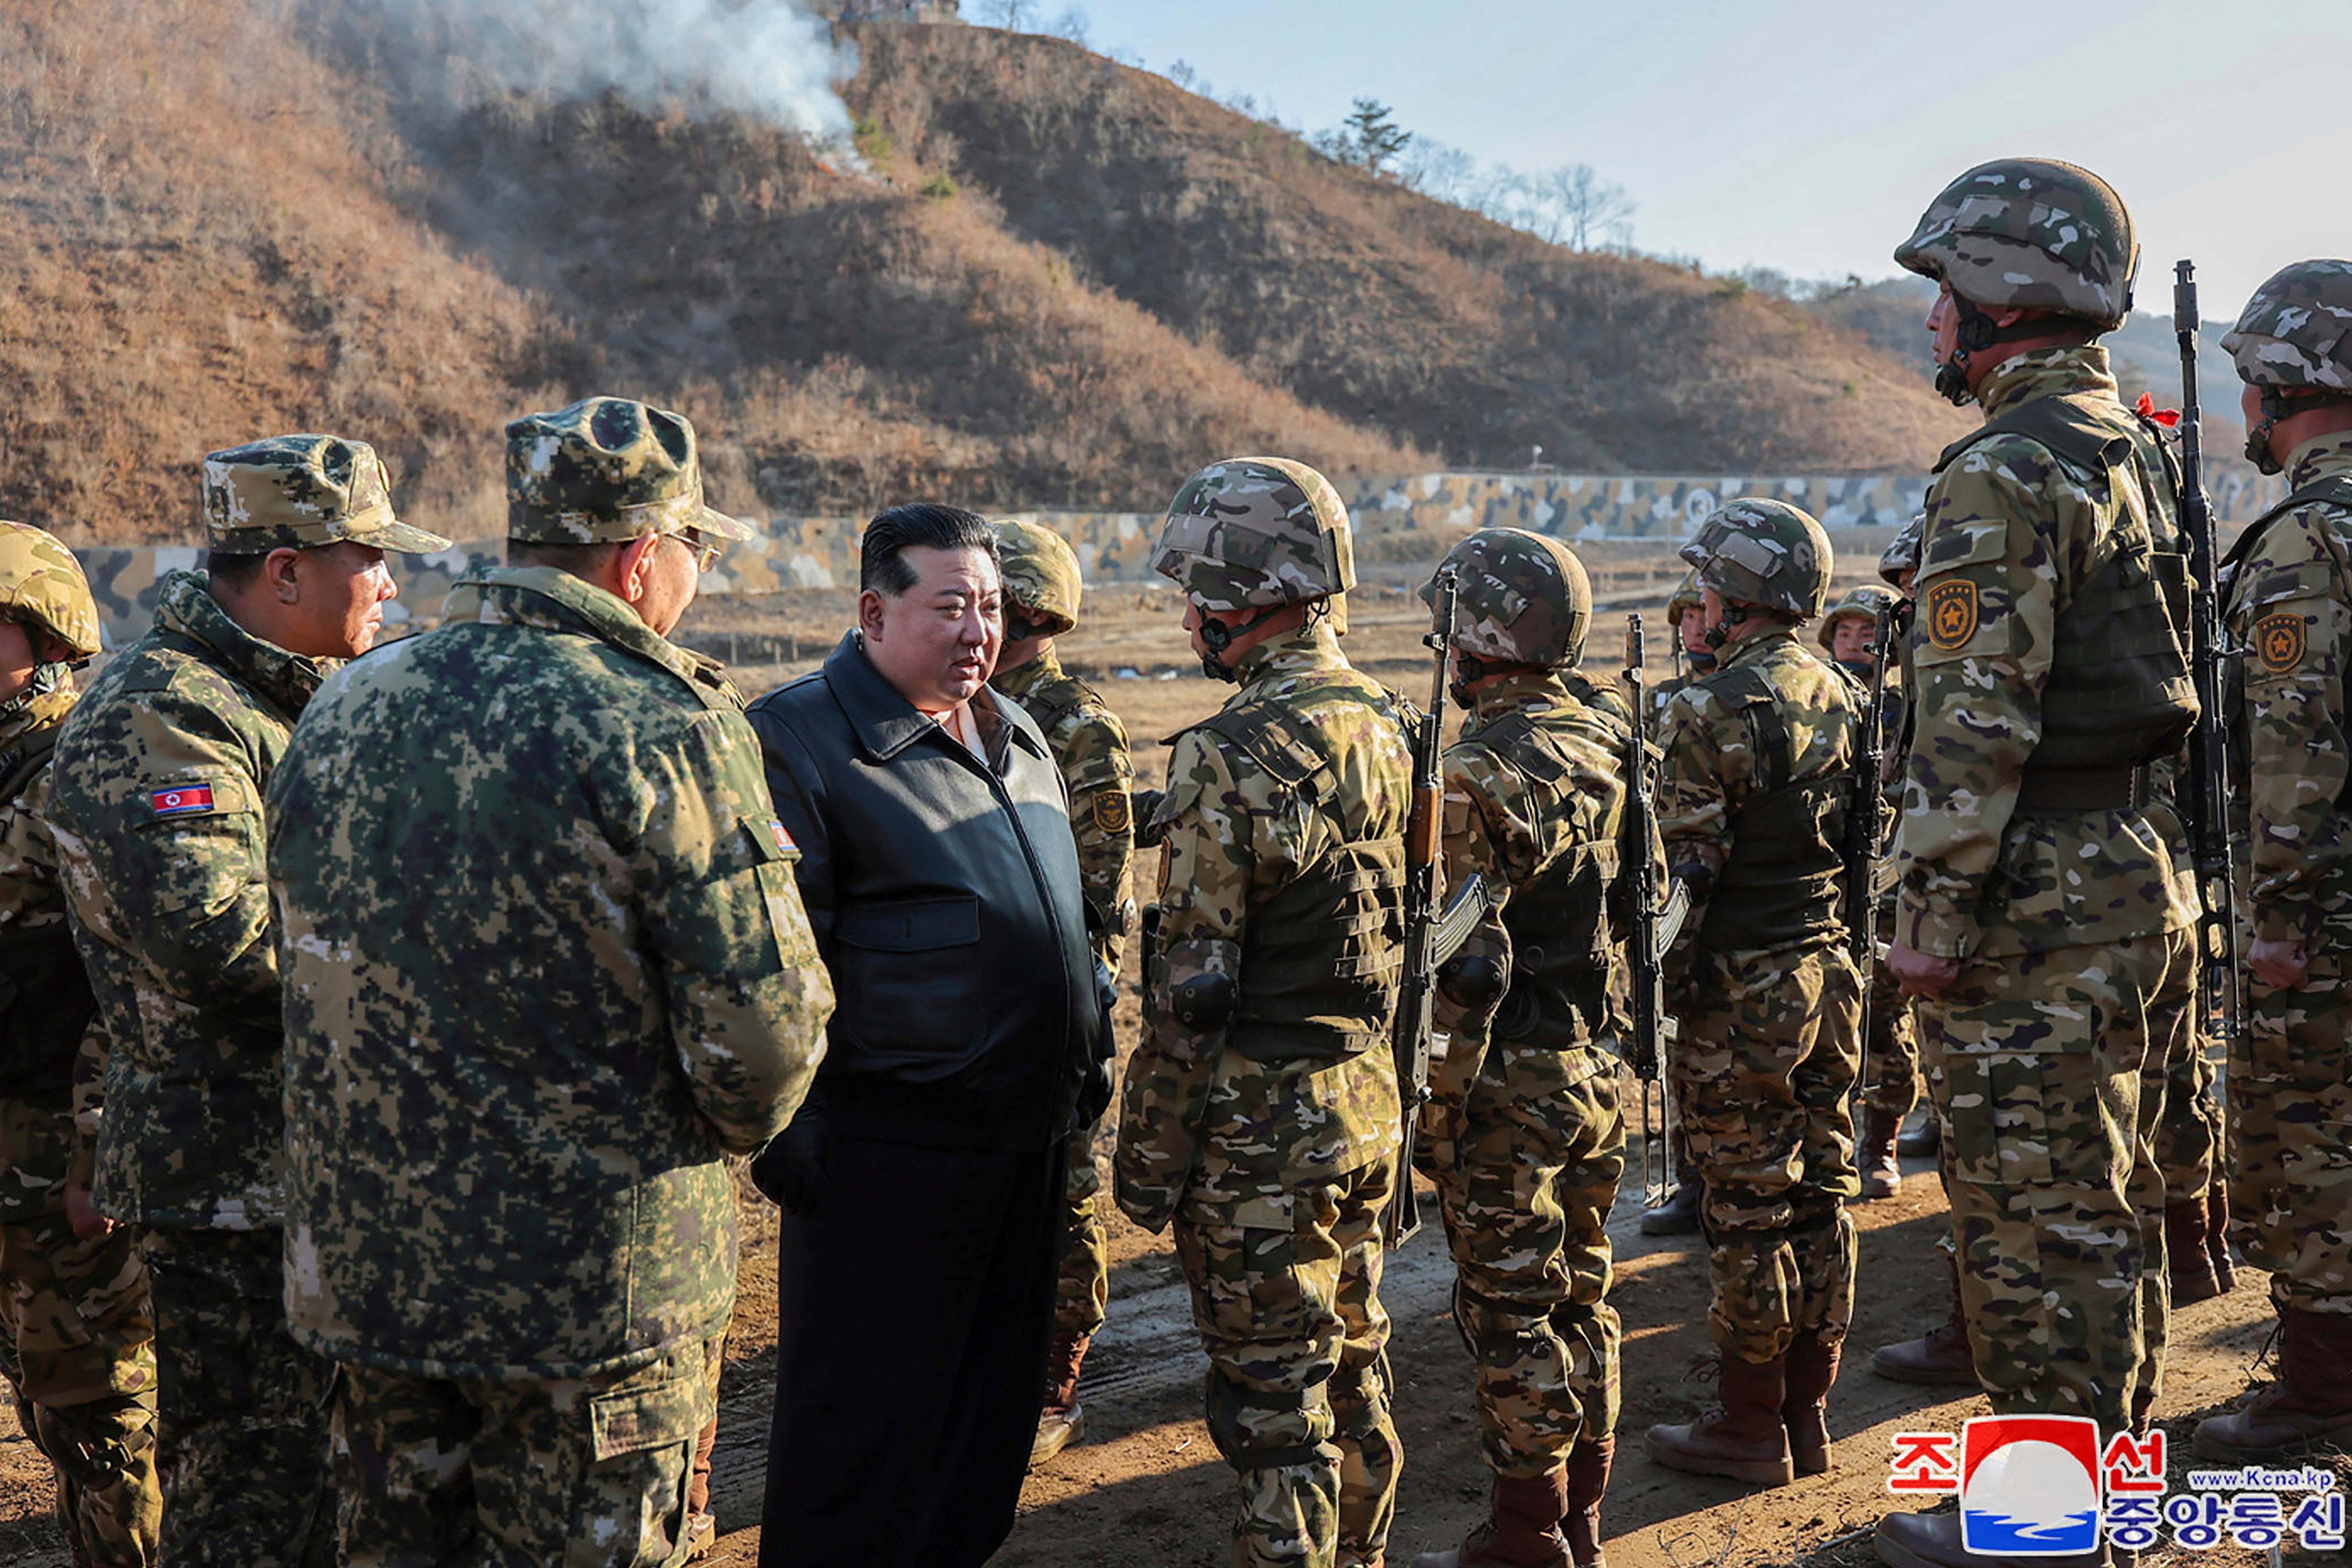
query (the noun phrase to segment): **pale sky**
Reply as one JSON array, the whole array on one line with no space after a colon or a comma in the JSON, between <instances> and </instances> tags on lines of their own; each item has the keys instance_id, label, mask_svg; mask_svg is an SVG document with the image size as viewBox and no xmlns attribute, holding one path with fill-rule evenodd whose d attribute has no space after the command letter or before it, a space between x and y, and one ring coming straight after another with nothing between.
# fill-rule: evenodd
<instances>
[{"instance_id":1,"label":"pale sky","mask_svg":"<svg viewBox=\"0 0 2352 1568\"><path fill-rule=\"evenodd\" d=\"M2055 157L2088 166L2113 183L2134 213L2143 248L2137 306L2168 314L2173 261L2196 257L2206 319L2229 320L2263 277L2297 258L2352 255L2352 0L2216 4L2189 0L2070 0L1955 7L1825 0L1080 0L1097 48L1140 56L1150 69L1186 60L1223 97L1246 92L1307 131L1337 124L1360 94L1391 104L1402 127L1527 172L1581 161L1626 188L1636 203L1633 240L1642 250L1698 256L1712 270L1762 264L1801 277L1892 275L1891 253L1942 184L1973 163L2006 154ZM1043 17L1060 15L1066 0L1037 0Z\"/></svg>"}]
</instances>

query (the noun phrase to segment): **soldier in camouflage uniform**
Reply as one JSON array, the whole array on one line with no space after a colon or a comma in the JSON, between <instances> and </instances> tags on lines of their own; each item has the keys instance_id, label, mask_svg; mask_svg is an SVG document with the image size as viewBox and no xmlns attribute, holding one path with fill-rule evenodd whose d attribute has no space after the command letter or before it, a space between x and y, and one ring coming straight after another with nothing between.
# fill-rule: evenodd
<instances>
[{"instance_id":1,"label":"soldier in camouflage uniform","mask_svg":"<svg viewBox=\"0 0 2352 1568\"><path fill-rule=\"evenodd\" d=\"M1852 1312L1857 1230L1844 1206L1857 1192L1849 1096L1858 1072L1861 978L1845 946L1843 835L1863 697L1848 676L1802 646L1796 629L1821 612L1833 562L1828 538L1810 515L1779 501L1738 499L1714 512L1681 552L1697 570L1718 668L1676 693L1659 741L1665 754L1658 812L1667 861L1691 897L1690 914L1666 964L1670 998L1681 1024L1670 1071L1693 1158L1706 1177L1703 1216L1712 1278L1711 1329L1719 1353L1722 1408L1693 1424L1653 1427L1645 1447L1654 1459L1675 1469L1777 1486L1831 1467L1824 1408Z\"/></svg>"},{"instance_id":2,"label":"soldier in camouflage uniform","mask_svg":"<svg viewBox=\"0 0 2352 1568\"><path fill-rule=\"evenodd\" d=\"M215 453L205 461L200 497L211 550L205 573L174 573L162 583L153 629L108 664L60 729L48 802L73 930L104 1024L103 1116L95 1145L95 1205L136 1228L156 1311L164 1563L260 1565L324 1562L334 1551L326 1462L331 1366L286 1333L281 1268L281 998L264 862L263 792L297 718L333 664L367 651L395 591L384 554L446 549L447 541L396 519L383 464L368 445L333 436L297 434Z\"/></svg>"},{"instance_id":3,"label":"soldier in camouflage uniform","mask_svg":"<svg viewBox=\"0 0 2352 1568\"><path fill-rule=\"evenodd\" d=\"M1667 620L1675 643L1675 675L1650 687L1652 733L1661 730L1665 714L1676 692L1717 668L1716 651L1705 642L1704 592L1698 582L1696 568L1687 570L1667 602ZM1680 1235L1699 1230L1704 1183L1699 1170L1690 1158L1678 1113L1669 1138L1675 1187L1665 1202L1643 1213L1639 1226L1644 1235Z\"/></svg>"},{"instance_id":4,"label":"soldier in camouflage uniform","mask_svg":"<svg viewBox=\"0 0 2352 1568\"><path fill-rule=\"evenodd\" d=\"M1135 929L1133 773L1124 726L1096 689L1063 670L1053 640L1076 627L1083 584L1076 554L1057 534L1033 522L997 522L1005 639L991 685L1019 702L1044 732L1066 783L1093 946L1108 975L1118 976L1124 941ZM1059 1282L1045 1401L1031 1464L1042 1464L1083 1435L1084 1417L1076 1389L1090 1340L1105 1322L1108 1296L1107 1235L1097 1203L1100 1186L1091 1123L1071 1134L1066 1184L1068 1238Z\"/></svg>"},{"instance_id":5,"label":"soldier in camouflage uniform","mask_svg":"<svg viewBox=\"0 0 2352 1568\"><path fill-rule=\"evenodd\" d=\"M2352 1428L2352 1250L2344 1218L2352 1204L2352 1073L2346 1069L2352 1015L2344 987L2352 936L2352 830L2346 803L2352 788L2352 261L2323 258L2291 265L2263 284L2224 341L2242 379L2249 457L2266 473L2285 473L2290 495L2244 531L2232 551L2225 616L2231 645L2241 650L2244 706L2235 727L2251 819L2251 1016L2231 1050L2228 1082L2233 1116L2231 1170L2235 1233L2250 1261L2272 1271L2271 1298L2281 1322L2278 1379L2239 1411L2199 1424L2197 1451L2229 1464L2275 1462L2315 1448L2342 1449Z\"/></svg>"},{"instance_id":6,"label":"soldier in camouflage uniform","mask_svg":"<svg viewBox=\"0 0 2352 1568\"><path fill-rule=\"evenodd\" d=\"M1896 1139L1919 1097L1917 1040L1909 1005L1878 958L1870 964L1857 1157L1862 1199L1894 1197L1903 1180ZM1825 612L1816 637L1821 649L1865 687L1875 674L1875 640L1881 622L1896 602L1895 594L1875 583L1853 588ZM1878 716L1890 784L1896 777L1904 723L1902 689L1895 671L1888 671ZM1892 925L1892 890L1890 885L1878 911L1880 932Z\"/></svg>"},{"instance_id":7,"label":"soldier in camouflage uniform","mask_svg":"<svg viewBox=\"0 0 2352 1568\"><path fill-rule=\"evenodd\" d=\"M1899 908L1889 967L1918 1003L1949 1147L1948 1186L1978 1375L1996 1413L2088 1416L2114 1433L2152 1396L2163 1333L2161 1187L2143 1080L2152 1045L2150 1011L2170 966L2186 961L2190 918L2164 831L2149 818L2149 765L2175 756L2197 712L2169 582L2180 582L2166 453L2156 429L2122 406L2097 337L2125 319L2139 253L2123 204L2097 176L2063 163L2014 159L1972 168L1936 199L1895 259L1941 285L1929 319L1945 395L1983 406L1986 424L1946 451L1929 493L1912 639L1914 733L1898 843ZM1956 1515L1896 1513L1880 1522L1878 1553L1902 1568L1967 1563Z\"/></svg>"},{"instance_id":8,"label":"soldier in camouflage uniform","mask_svg":"<svg viewBox=\"0 0 2352 1568\"><path fill-rule=\"evenodd\" d=\"M1328 597L1353 585L1352 547L1344 507L1323 476L1287 459L1247 458L1215 464L1189 480L1173 502L1153 565L1187 592L1186 625L1209 673L1241 687L1221 711L1177 738L1160 820L1165 837L1160 925L1146 954L1145 1032L1128 1071L1115 1170L1117 1201L1130 1218L1155 1233L1171 1222L1209 1360L1207 1425L1240 1482L1233 1561L1239 1565L1380 1563L1391 1521L1402 1448L1390 1413L1379 1220L1396 1182L1400 1100L1389 1040L1402 970L1404 832L1411 802L1411 761L1401 704L1346 662L1323 615Z\"/></svg>"},{"instance_id":9,"label":"soldier in camouflage uniform","mask_svg":"<svg viewBox=\"0 0 2352 1568\"><path fill-rule=\"evenodd\" d=\"M710 663L667 641L718 543L751 531L703 506L692 429L681 417L620 399L594 399L507 426L510 566L471 573L452 591L442 628L351 664L320 688L266 794L287 1000L286 1296L295 1337L343 1364L335 1423L350 1471L342 1500L345 1563L668 1564L683 1558L691 1453L710 1409L707 1371L734 1301L736 1188L721 1155L753 1152L785 1124L813 1082L832 1000L740 704Z\"/></svg>"},{"instance_id":10,"label":"soldier in camouflage uniform","mask_svg":"<svg viewBox=\"0 0 2352 1568\"><path fill-rule=\"evenodd\" d=\"M0 523L0 972L9 998L0 1015L0 1372L13 1384L19 1425L56 1469L58 1519L77 1563L104 1568L148 1568L156 1559L162 1502L155 1465L156 1368L148 1279L131 1231L89 1211L87 1171L75 1161L74 1066L96 1021L94 1002L69 934L54 846L41 816L58 729L77 698L70 674L100 650L98 609L75 556L49 534L19 523Z\"/></svg>"},{"instance_id":11,"label":"soldier in camouflage uniform","mask_svg":"<svg viewBox=\"0 0 2352 1568\"><path fill-rule=\"evenodd\" d=\"M1620 1323L1606 1298L1612 1250L1604 1228L1625 1163L1609 991L1631 913L1619 873L1628 723L1574 696L1562 677L1580 655L1591 616L1591 588L1581 565L1563 543L1531 532L1499 528L1474 533L1448 553L1461 580L1452 652L1454 691L1465 714L1461 739L1444 755L1443 836L1447 885L1479 876L1496 903L1439 975L1436 1025L1446 1041L1423 1114L1423 1161L1436 1184L1457 1275L1453 1312L1473 1358L1486 1458L1495 1475L1492 1515L1458 1551L1422 1554L1413 1568L1567 1568L1600 1561L1600 1509L1613 1458Z\"/></svg>"}]
</instances>

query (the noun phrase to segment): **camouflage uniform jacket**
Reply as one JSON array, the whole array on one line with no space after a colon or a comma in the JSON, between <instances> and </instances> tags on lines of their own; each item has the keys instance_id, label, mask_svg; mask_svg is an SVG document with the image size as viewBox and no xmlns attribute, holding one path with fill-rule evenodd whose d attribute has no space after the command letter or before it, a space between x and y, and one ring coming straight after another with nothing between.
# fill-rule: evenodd
<instances>
[{"instance_id":1,"label":"camouflage uniform jacket","mask_svg":"<svg viewBox=\"0 0 2352 1568\"><path fill-rule=\"evenodd\" d=\"M48 808L74 930L105 1027L104 1126L96 1149L94 1199L108 1215L150 1226L251 1229L279 1224L283 1207L279 1167L282 1019L265 862L263 789L327 666L252 637L219 608L200 574L173 572L162 583L153 629L107 664L63 727L51 774Z\"/></svg>"},{"instance_id":2,"label":"camouflage uniform jacket","mask_svg":"<svg viewBox=\"0 0 2352 1568\"><path fill-rule=\"evenodd\" d=\"M1017 669L998 671L990 683L999 692L1018 701L1042 730L1066 787L1086 906L1098 956L1111 975L1118 972L1122 946L1136 924L1133 874L1136 827L1132 819L1133 771L1125 727L1093 686L1064 671L1055 652L1049 646L1035 659Z\"/></svg>"},{"instance_id":3,"label":"camouflage uniform jacket","mask_svg":"<svg viewBox=\"0 0 2352 1568\"><path fill-rule=\"evenodd\" d=\"M1515 954L1510 927L1513 900L1549 891L1598 899L1596 945L1612 951L1623 941L1628 915L1618 863L1626 795L1622 760L1629 736L1622 719L1580 700L1559 674L1530 672L1507 676L1479 692L1456 742L1444 754L1443 831L1446 885L1458 888L1473 874L1482 877L1496 904L1463 945L1464 956L1490 957L1507 976L1529 956ZM1491 1019L1465 1015L1440 989L1440 1023L1452 1036L1442 1073L1433 1074L1436 1092L1458 1103L1478 1072ZM1556 1020L1587 1036L1563 1082L1573 1082L1613 1066L1589 1019ZM1612 965L1598 952L1601 976ZM1556 758L1570 765L1559 777Z\"/></svg>"},{"instance_id":4,"label":"camouflage uniform jacket","mask_svg":"<svg viewBox=\"0 0 2352 1568\"><path fill-rule=\"evenodd\" d=\"M2352 908L2352 703L2345 681L2352 662L2352 507L2315 499L2273 517L2231 552L2237 564L2225 615L2232 645L2243 650L2245 743L2250 746L2252 767L2246 790L2251 816L2252 909L2256 939L2318 941L2324 925L2336 925L2329 944L2342 944L2341 927ZM2352 433L2316 437L2293 452L2286 474L2291 493L2332 477L2352 487Z\"/></svg>"},{"instance_id":5,"label":"camouflage uniform jacket","mask_svg":"<svg viewBox=\"0 0 2352 1568\"><path fill-rule=\"evenodd\" d=\"M1788 772L1780 788L1812 785L1833 796L1835 781L1850 774L1866 695L1856 690L1850 675L1804 645L1794 629L1783 627L1726 643L1717 668L1676 691L1658 740L1664 754L1657 811L1666 861L1690 894L1690 910L1666 965L1670 979L1686 973L1707 929L1710 903L1742 847L1735 830L1744 808L1772 788L1756 749L1752 724L1733 695L1754 671L1763 678L1787 737ZM1761 935L1752 944L1720 944L1725 951L1767 951L1790 944ZM1811 925L1840 931L1832 904L1811 913ZM1843 802L1837 802L1824 831L1833 836L1842 830ZM1829 939L1830 933L1820 929L1794 945L1810 947Z\"/></svg>"},{"instance_id":6,"label":"camouflage uniform jacket","mask_svg":"<svg viewBox=\"0 0 2352 1568\"><path fill-rule=\"evenodd\" d=\"M1349 665L1328 625L1316 625L1258 645L1236 662L1241 688L1223 711L1277 704L1333 739L1339 764L1339 791L1324 811L1273 780L1249 756L1199 727L1177 737L1160 821L1166 830L1159 928L1148 960L1144 1035L1127 1068L1116 1169L1117 1199L1130 1218L1156 1231L1183 1204L1223 1209L1394 1158L1401 1143L1399 1099L1391 1053L1378 1048L1331 1064L1263 1062L1228 1047L1224 1029L1188 1030L1164 1003L1171 987L1203 973L1227 973L1245 990L1252 912L1343 842L1401 832L1411 806L1411 753L1388 693Z\"/></svg>"},{"instance_id":7,"label":"camouflage uniform jacket","mask_svg":"<svg viewBox=\"0 0 2352 1568\"><path fill-rule=\"evenodd\" d=\"M576 1378L648 1364L675 1342L719 1333L731 1310L737 1257L735 1186L722 1156L755 1151L785 1124L814 1081L832 1001L749 726L729 695L614 597L561 570L534 568L483 571L453 590L439 630L381 648L330 679L306 715L268 790L271 878L285 924L288 1319L297 1339L336 1358L417 1375Z\"/></svg>"},{"instance_id":8,"label":"camouflage uniform jacket","mask_svg":"<svg viewBox=\"0 0 2352 1568\"><path fill-rule=\"evenodd\" d=\"M27 997L13 974L7 977L6 1018L0 1021L0 1224L18 1223L62 1210L65 1183L88 1180L89 1171L75 1168L74 1074L79 1057L92 1052L86 1038L99 1027L70 939L53 841L42 816L47 792L49 746L78 695L69 687L32 697L0 727L0 778L22 775L20 785L0 805L0 951L23 950L43 970L60 960L70 971ZM80 1038L77 1054L58 1051L60 1029Z\"/></svg>"},{"instance_id":9,"label":"camouflage uniform jacket","mask_svg":"<svg viewBox=\"0 0 2352 1568\"><path fill-rule=\"evenodd\" d=\"M1923 954L1958 958L2121 940L2182 926L2191 920L2163 833L2138 810L2018 815L2015 807L2022 774L2041 736L2041 692L2051 673L2057 622L2106 534L2147 508L2140 488L2075 473L2034 438L2005 432L1975 444L1937 475L1927 499L1911 650L1912 741L1897 839L1898 909L1894 936ZM2064 397L2129 419L2117 399L2104 349L2073 348L2032 350L2000 364L1977 390L1989 420L2032 400ZM1974 625L1958 648L1939 647L1929 635L1931 596L1945 579L1968 582ZM2175 527L2168 517L2153 531L2168 537Z\"/></svg>"}]
</instances>

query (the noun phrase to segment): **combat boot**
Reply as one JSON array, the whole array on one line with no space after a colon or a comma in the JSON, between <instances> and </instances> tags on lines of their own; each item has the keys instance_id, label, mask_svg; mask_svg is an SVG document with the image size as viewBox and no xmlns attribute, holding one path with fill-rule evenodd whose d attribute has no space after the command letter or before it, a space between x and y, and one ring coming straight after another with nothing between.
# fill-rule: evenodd
<instances>
[{"instance_id":1,"label":"combat boot","mask_svg":"<svg viewBox=\"0 0 2352 1568\"><path fill-rule=\"evenodd\" d=\"M1757 1364L1726 1354L1719 1356L1721 1408L1694 1423L1654 1426L1647 1434L1644 1450L1662 1466L1689 1473L1721 1476L1767 1486L1788 1485L1794 1478L1789 1430L1781 1413L1787 1392L1785 1356Z\"/></svg>"},{"instance_id":2,"label":"combat boot","mask_svg":"<svg viewBox=\"0 0 2352 1568\"><path fill-rule=\"evenodd\" d=\"M2352 1317L2282 1307L2279 1379L2234 1413L2200 1421L2193 1437L2197 1453L2210 1459L2239 1465L2281 1461L2319 1450L2340 1451L2352 1444Z\"/></svg>"},{"instance_id":3,"label":"combat boot","mask_svg":"<svg viewBox=\"0 0 2352 1568\"><path fill-rule=\"evenodd\" d=\"M2230 1206L2226 1180L2217 1179L2209 1186L2207 1197L2208 1208L2206 1236L2207 1248L2220 1291L2226 1294L2235 1289L2235 1273L2229 1243Z\"/></svg>"},{"instance_id":4,"label":"combat boot","mask_svg":"<svg viewBox=\"0 0 2352 1568\"><path fill-rule=\"evenodd\" d=\"M1691 1234L1699 1228L1701 1206L1704 1196L1704 1183L1685 1152L1679 1128L1671 1141L1675 1190L1663 1205L1645 1210L1639 1223L1643 1234L1654 1236Z\"/></svg>"},{"instance_id":5,"label":"combat boot","mask_svg":"<svg viewBox=\"0 0 2352 1568\"><path fill-rule=\"evenodd\" d=\"M1780 1411L1788 1432L1792 1468L1799 1477L1825 1474L1833 1468L1826 1415L1826 1398L1835 1381L1841 1360L1841 1345L1824 1343L1809 1333L1794 1340L1786 1359L1786 1390Z\"/></svg>"},{"instance_id":6,"label":"combat boot","mask_svg":"<svg viewBox=\"0 0 2352 1568\"><path fill-rule=\"evenodd\" d=\"M1873 1373L1895 1381L1940 1386L1979 1386L1965 1312L1960 1297L1957 1260L1947 1254L1950 1285L1950 1304L1948 1321L1919 1338L1882 1347L1873 1354L1870 1364Z\"/></svg>"},{"instance_id":7,"label":"combat boot","mask_svg":"<svg viewBox=\"0 0 2352 1568\"><path fill-rule=\"evenodd\" d=\"M1092 1341L1089 1335L1058 1333L1053 1341L1049 1353L1045 1397L1029 1461L1031 1469L1046 1462L1084 1435L1084 1411L1076 1396L1082 1364Z\"/></svg>"},{"instance_id":8,"label":"combat boot","mask_svg":"<svg viewBox=\"0 0 2352 1568\"><path fill-rule=\"evenodd\" d=\"M2170 1201L2166 1205L2164 1225L2170 1301L2176 1306L2205 1301L2222 1293L2208 1246L2209 1194L2200 1193L2188 1199Z\"/></svg>"},{"instance_id":9,"label":"combat boot","mask_svg":"<svg viewBox=\"0 0 2352 1568\"><path fill-rule=\"evenodd\" d=\"M1873 1544L1880 1560L1895 1568L1986 1568L2002 1559L1970 1553L1962 1545L1961 1519L1958 1511L1930 1513L1896 1512L1881 1517ZM2035 1556L2026 1560L2038 1568L2105 1568L2111 1561L2104 1542L2089 1552L2060 1556Z\"/></svg>"},{"instance_id":10,"label":"combat boot","mask_svg":"<svg viewBox=\"0 0 2352 1568\"><path fill-rule=\"evenodd\" d=\"M1898 1134L1896 1145L1899 1155L1909 1157L1932 1156L1939 1152L1941 1145L1941 1124L1933 1107L1930 1103L1920 1108L1920 1120L1917 1126L1905 1130Z\"/></svg>"},{"instance_id":11,"label":"combat boot","mask_svg":"<svg viewBox=\"0 0 2352 1568\"><path fill-rule=\"evenodd\" d=\"M1567 1465L1567 1506L1561 1527L1574 1568L1606 1568L1601 1547L1602 1536L1601 1511L1612 1469L1615 1439L1613 1432L1596 1438L1580 1438Z\"/></svg>"},{"instance_id":12,"label":"combat boot","mask_svg":"<svg viewBox=\"0 0 2352 1568\"><path fill-rule=\"evenodd\" d=\"M1569 1470L1558 1467L1542 1477L1495 1479L1490 1518L1473 1531L1460 1549L1417 1554L1411 1568L1571 1568L1571 1556L1559 1525L1570 1508Z\"/></svg>"},{"instance_id":13,"label":"combat boot","mask_svg":"<svg viewBox=\"0 0 2352 1568\"><path fill-rule=\"evenodd\" d=\"M1860 1197L1864 1201L1892 1197L1899 1190L1903 1176L1897 1151L1901 1120L1891 1112L1875 1105L1865 1105L1856 1155L1861 1177Z\"/></svg>"}]
</instances>

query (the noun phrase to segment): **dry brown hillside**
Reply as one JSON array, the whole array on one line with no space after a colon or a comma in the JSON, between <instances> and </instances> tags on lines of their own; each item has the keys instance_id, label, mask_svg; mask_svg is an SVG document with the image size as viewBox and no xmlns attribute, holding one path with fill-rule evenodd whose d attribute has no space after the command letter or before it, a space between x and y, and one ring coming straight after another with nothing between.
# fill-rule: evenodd
<instances>
[{"instance_id":1,"label":"dry brown hillside","mask_svg":"<svg viewBox=\"0 0 2352 1568\"><path fill-rule=\"evenodd\" d=\"M463 536L499 532L498 425L512 413L597 391L630 392L685 407L703 429L719 504L754 512L846 512L922 493L979 504L1154 507L1206 455L1279 448L1344 473L1522 460L1530 442L1568 464L1658 469L1916 466L1952 423L1900 366L1791 310L1654 264L1570 255L1315 158L1292 138L1056 40L958 27L856 29L871 174L828 166L792 138L746 118L623 102L500 98L457 113L420 93L341 0L0 0L0 238L12 260L0 304L0 509L93 540L187 538L196 455L276 429L333 427L374 440L394 461L409 510Z\"/></svg>"}]
</instances>

